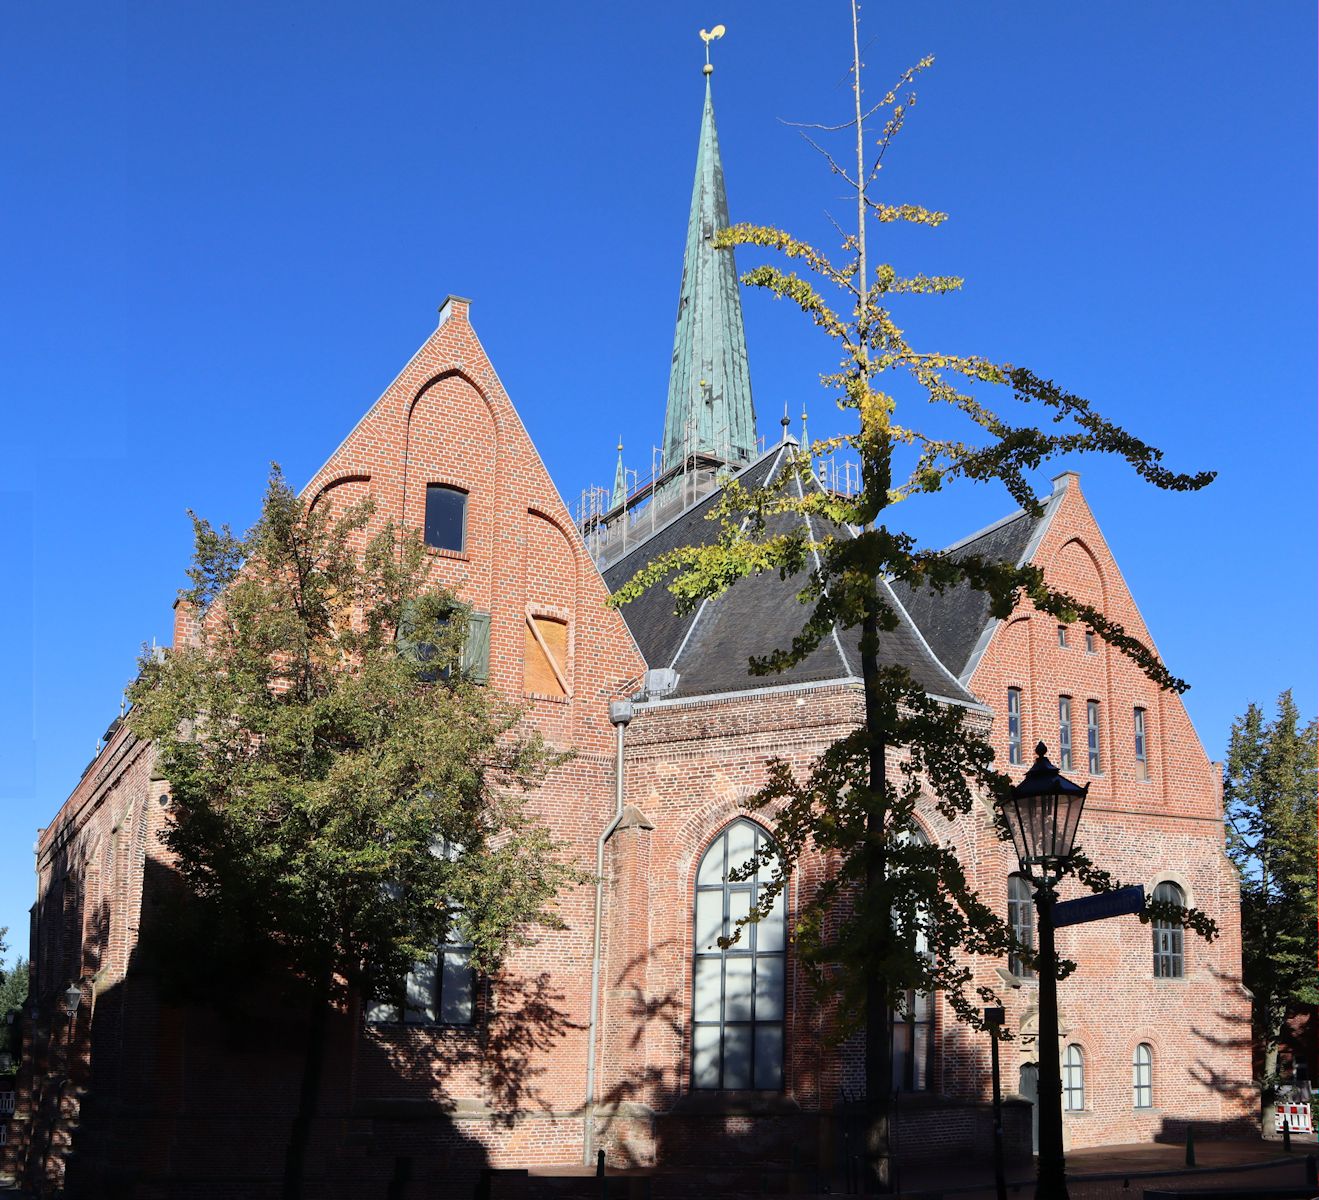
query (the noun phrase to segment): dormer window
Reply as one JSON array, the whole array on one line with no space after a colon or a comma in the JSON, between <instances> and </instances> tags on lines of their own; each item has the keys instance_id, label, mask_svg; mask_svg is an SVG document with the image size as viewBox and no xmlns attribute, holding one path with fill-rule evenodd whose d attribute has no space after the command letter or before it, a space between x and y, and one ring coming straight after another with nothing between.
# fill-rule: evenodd
<instances>
[{"instance_id":1,"label":"dormer window","mask_svg":"<svg viewBox=\"0 0 1319 1200\"><path fill-rule=\"evenodd\" d=\"M466 513L468 495L465 491L451 486L439 484L428 484L426 491L426 503L424 537L425 544L430 547L460 553L465 551Z\"/></svg>"}]
</instances>

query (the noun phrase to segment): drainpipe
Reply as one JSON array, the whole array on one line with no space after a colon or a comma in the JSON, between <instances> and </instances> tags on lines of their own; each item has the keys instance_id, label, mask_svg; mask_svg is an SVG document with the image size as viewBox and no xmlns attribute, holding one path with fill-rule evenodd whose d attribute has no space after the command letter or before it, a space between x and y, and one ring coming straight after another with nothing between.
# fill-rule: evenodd
<instances>
[{"instance_id":1,"label":"drainpipe","mask_svg":"<svg viewBox=\"0 0 1319 1200\"><path fill-rule=\"evenodd\" d=\"M615 811L613 818L600 834L597 842L592 963L585 1104L583 1120L583 1165L590 1166L593 1162L593 1126L596 1095L596 1051L600 996L604 848L606 842L622 820L624 804L624 733L633 716L632 703L627 700L617 700L610 703L609 718L616 730Z\"/></svg>"}]
</instances>

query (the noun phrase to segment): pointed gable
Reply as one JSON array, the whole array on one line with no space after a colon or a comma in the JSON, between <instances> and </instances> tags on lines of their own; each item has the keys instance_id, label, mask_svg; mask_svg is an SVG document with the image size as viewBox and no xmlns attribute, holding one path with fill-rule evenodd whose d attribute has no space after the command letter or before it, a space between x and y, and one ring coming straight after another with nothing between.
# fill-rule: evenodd
<instances>
[{"instance_id":1,"label":"pointed gable","mask_svg":"<svg viewBox=\"0 0 1319 1200\"><path fill-rule=\"evenodd\" d=\"M478 614L476 633L488 647L488 682L511 697L527 701L542 724L567 734L574 704L589 704L588 718L608 728L599 696L621 695L646 666L623 620L605 605L608 593L548 473L469 321L469 301L451 296L441 308L439 325L303 491L310 504L353 502L368 496L374 501L376 524L392 521L427 534L432 580L451 589Z\"/></svg>"}]
</instances>

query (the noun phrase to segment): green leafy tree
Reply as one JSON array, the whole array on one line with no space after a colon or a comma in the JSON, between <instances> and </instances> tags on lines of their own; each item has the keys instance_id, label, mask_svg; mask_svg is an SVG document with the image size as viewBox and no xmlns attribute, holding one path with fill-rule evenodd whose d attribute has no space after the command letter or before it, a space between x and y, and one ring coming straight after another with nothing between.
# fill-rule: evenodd
<instances>
[{"instance_id":1,"label":"green leafy tree","mask_svg":"<svg viewBox=\"0 0 1319 1200\"><path fill-rule=\"evenodd\" d=\"M865 715L860 728L833 744L802 777L785 760L771 762L766 786L747 803L770 811L781 855L773 883L749 921L763 917L804 854L813 849L831 863L831 874L798 906L797 952L835 1012L834 1037L864 1030L871 1186L890 1191L890 1013L902 1013L912 993L940 991L960 1018L978 1027L990 989L974 989L967 955L1021 952L1001 917L976 897L952 845L927 844L913 836L916 803L924 794L950 820L969 812L977 793L998 796L1010 785L962 709L932 701L903 669L880 665L881 641L900 620L876 583L880 575L915 588L945 589L962 583L987 593L995 617L1006 618L1023 599L1064 622L1083 620L1164 689L1185 689L1150 650L1099 610L1050 586L1039 569L967 556L949 560L888 523L890 507L958 481L999 482L1028 513L1042 511L1026 474L1053 456L1093 452L1117 455L1154 486L1176 490L1201 488L1213 474L1180 475L1161 467L1162 453L1100 416L1089 403L1030 371L979 357L919 349L906 337L897 309L915 298L956 292L960 278L905 274L871 256L871 226L905 222L937 229L946 213L877 199L874 185L916 99L911 82L934 61L924 58L870 107L863 98L857 4L852 3L853 112L841 124L799 127L855 199L855 225L843 234L841 260L778 228L744 223L715 232L716 247L762 247L789 261L789 268L765 262L744 273L741 282L793 303L834 343L837 365L821 379L839 408L854 415L852 432L813 444L794 467L805 482L813 457L845 448L861 460L861 490L843 497L786 478L778 488L751 491L732 481L710 515L721 529L713 543L661 554L614 595L623 604L662 582L684 612L748 575L770 570L803 577L804 627L790 645L750 663L754 673L773 673L801 662L835 628L859 635ZM970 422L971 441L933 436L897 416L914 402L951 409ZM1208 937L1216 930L1203 913L1152 905L1145 915L1176 919ZM1097 892L1118 884L1080 853L1068 869ZM838 157L821 142L838 133L847 138L847 158ZM993 392L1004 394L1017 421L990 405ZM883 128L872 146L865 130L880 113ZM1029 423L1032 408L1048 421L1041 429ZM812 520L775 521L786 512ZM1059 978L1075 968L1062 960Z\"/></svg>"},{"instance_id":2,"label":"green leafy tree","mask_svg":"<svg viewBox=\"0 0 1319 1200\"><path fill-rule=\"evenodd\" d=\"M1271 1129L1278 1072L1278 1050L1289 1018L1319 1003L1319 916L1316 895L1318 865L1316 813L1317 725L1313 720L1303 725L1290 689L1278 697L1275 717L1270 721L1253 702L1232 724L1224 780L1224 799L1228 854L1241 872L1243 981L1253 994L1252 1029L1255 1044L1262 1053L1262 1089L1266 1129Z\"/></svg>"},{"instance_id":3,"label":"green leafy tree","mask_svg":"<svg viewBox=\"0 0 1319 1200\"><path fill-rule=\"evenodd\" d=\"M289 1141L284 1194L297 1196L324 1053L327 1010L350 995L384 996L457 925L479 970L493 972L509 948L540 926L554 926L553 897L577 873L564 863L560 847L526 808L526 792L554 761L538 737L521 730L518 711L462 670L467 611L450 595L427 587L425 547L387 525L370 537L368 503L334 516L323 507L310 511L274 469L257 523L244 537L195 517L195 554L185 599L197 608L199 635L161 658L145 654L131 694L134 731L156 743L159 772L171 782L170 820L163 838L190 900L168 946L194 983L226 961L272 965L305 1005L307 1041L300 1105Z\"/></svg>"},{"instance_id":4,"label":"green leafy tree","mask_svg":"<svg viewBox=\"0 0 1319 1200\"><path fill-rule=\"evenodd\" d=\"M6 969L0 967L0 1019L11 1010L21 1010L27 998L29 981L28 976L29 968L27 959L20 955L15 961L13 967Z\"/></svg>"},{"instance_id":5,"label":"green leafy tree","mask_svg":"<svg viewBox=\"0 0 1319 1200\"><path fill-rule=\"evenodd\" d=\"M6 1013L21 1011L27 999L29 980L28 961L20 955L10 969L0 968L0 1049L7 1050L16 1062L20 1049L18 1042L18 1024L10 1025L3 1024ZM4 930L0 928L0 954L4 951L3 938Z\"/></svg>"}]
</instances>

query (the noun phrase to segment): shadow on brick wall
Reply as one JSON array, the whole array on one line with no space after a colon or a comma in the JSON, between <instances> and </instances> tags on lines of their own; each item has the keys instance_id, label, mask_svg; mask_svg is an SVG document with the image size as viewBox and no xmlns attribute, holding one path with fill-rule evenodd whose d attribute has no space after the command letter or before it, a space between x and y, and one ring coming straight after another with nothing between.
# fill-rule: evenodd
<instances>
[{"instance_id":1,"label":"shadow on brick wall","mask_svg":"<svg viewBox=\"0 0 1319 1200\"><path fill-rule=\"evenodd\" d=\"M143 872L139 930L126 932L107 900L86 913L81 900L90 892L75 863L58 860L40 904L43 919L35 958L37 1017L26 1019L18 1104L26 1119L15 1122L9 1162L30 1192L102 1200L197 1200L277 1197L307 1046L306 996L259 945L241 937L206 929L186 901L177 874L148 855ZM333 1008L328 1023L326 1060L304 1177L306 1200L350 1200L469 1194L489 1157L485 1142L454 1116L446 1088L448 1075L473 1067L510 1106L533 1104L532 1054L556 1038L563 1019L543 978L524 988L521 1005L462 1054L436 1054L427 1075L427 1111L382 1112L360 1102L358 1080L369 1071L375 1098L407 1097L416 1077L416 1061L368 1050L356 1001ZM113 940L136 932L123 976L109 978ZM61 997L71 978L88 981L75 1017L65 1016Z\"/></svg>"}]
</instances>

